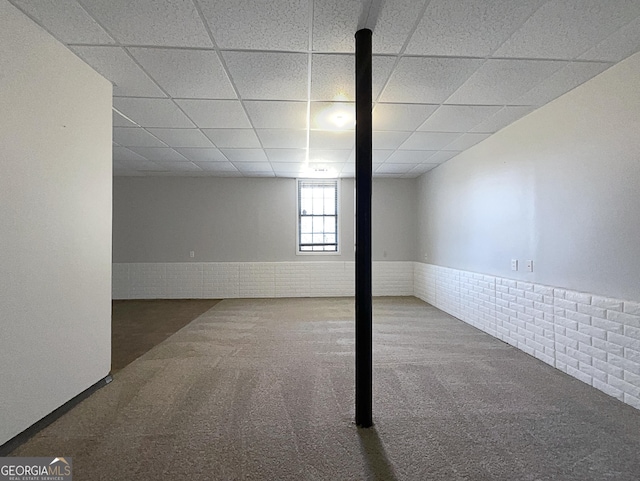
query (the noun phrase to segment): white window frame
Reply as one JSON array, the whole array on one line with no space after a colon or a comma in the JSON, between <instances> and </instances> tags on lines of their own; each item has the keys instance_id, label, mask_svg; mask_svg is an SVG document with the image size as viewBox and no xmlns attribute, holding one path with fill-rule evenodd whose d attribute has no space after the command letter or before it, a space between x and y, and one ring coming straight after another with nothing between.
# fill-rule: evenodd
<instances>
[{"instance_id":1,"label":"white window frame","mask_svg":"<svg viewBox=\"0 0 640 481\"><path fill-rule=\"evenodd\" d=\"M340 208L341 204L341 184L340 179L304 178L297 178L295 184L296 211L295 214L296 234L295 245L296 255L307 256L337 256L341 255L341 223L342 225ZM336 201L337 231L336 235L337 251L300 251L300 200L299 191L301 182L313 182L316 181L335 181L336 185Z\"/></svg>"}]
</instances>

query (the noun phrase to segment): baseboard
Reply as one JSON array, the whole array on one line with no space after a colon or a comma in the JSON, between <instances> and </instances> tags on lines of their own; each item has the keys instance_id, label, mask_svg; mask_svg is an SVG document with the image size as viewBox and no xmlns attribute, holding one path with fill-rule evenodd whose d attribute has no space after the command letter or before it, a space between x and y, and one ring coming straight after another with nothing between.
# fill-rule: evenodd
<instances>
[{"instance_id":1,"label":"baseboard","mask_svg":"<svg viewBox=\"0 0 640 481\"><path fill-rule=\"evenodd\" d=\"M111 375L109 374L52 412L32 425L27 429L0 446L0 457L6 456L30 439L32 437L58 419L96 391L110 383L112 379Z\"/></svg>"}]
</instances>

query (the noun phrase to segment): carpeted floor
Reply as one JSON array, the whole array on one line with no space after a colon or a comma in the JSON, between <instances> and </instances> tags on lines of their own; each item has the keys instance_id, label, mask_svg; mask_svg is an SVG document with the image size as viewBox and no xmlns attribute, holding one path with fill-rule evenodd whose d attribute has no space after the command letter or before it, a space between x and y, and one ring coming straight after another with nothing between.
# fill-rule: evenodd
<instances>
[{"instance_id":1,"label":"carpeted floor","mask_svg":"<svg viewBox=\"0 0 640 481\"><path fill-rule=\"evenodd\" d=\"M75 480L230 480L234 479L295 480L345 480L352 479L409 480L598 480L638 481L640 474L640 412L413 298L382 298L374 300L374 429L362 430L353 426L353 299L316 299L224 300L119 372L112 383L103 388L11 454L18 456L72 456Z\"/></svg>"}]
</instances>

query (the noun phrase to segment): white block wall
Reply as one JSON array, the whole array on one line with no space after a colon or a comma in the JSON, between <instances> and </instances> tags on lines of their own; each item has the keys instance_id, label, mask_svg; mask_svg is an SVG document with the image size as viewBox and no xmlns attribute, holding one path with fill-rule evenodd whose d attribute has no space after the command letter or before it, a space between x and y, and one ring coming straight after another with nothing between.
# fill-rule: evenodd
<instances>
[{"instance_id":1,"label":"white block wall","mask_svg":"<svg viewBox=\"0 0 640 481\"><path fill-rule=\"evenodd\" d=\"M503 278L468 272L422 263L414 263L414 282L415 296L456 317L494 336L612 396L640 409L640 303Z\"/></svg>"}]
</instances>

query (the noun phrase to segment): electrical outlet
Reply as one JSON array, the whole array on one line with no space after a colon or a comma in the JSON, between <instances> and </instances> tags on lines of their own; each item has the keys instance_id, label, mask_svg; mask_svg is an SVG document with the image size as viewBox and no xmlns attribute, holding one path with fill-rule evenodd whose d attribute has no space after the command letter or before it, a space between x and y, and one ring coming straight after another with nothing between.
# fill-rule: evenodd
<instances>
[{"instance_id":1,"label":"electrical outlet","mask_svg":"<svg viewBox=\"0 0 640 481\"><path fill-rule=\"evenodd\" d=\"M533 272L533 260L527 260L526 263L526 270L529 272Z\"/></svg>"},{"instance_id":2,"label":"electrical outlet","mask_svg":"<svg viewBox=\"0 0 640 481\"><path fill-rule=\"evenodd\" d=\"M195 253L194 251L190 251L189 256L191 257L189 258L193 258L195 257Z\"/></svg>"},{"instance_id":3,"label":"electrical outlet","mask_svg":"<svg viewBox=\"0 0 640 481\"><path fill-rule=\"evenodd\" d=\"M512 259L511 262L511 270L514 271L518 271L518 260L516 259Z\"/></svg>"}]
</instances>

